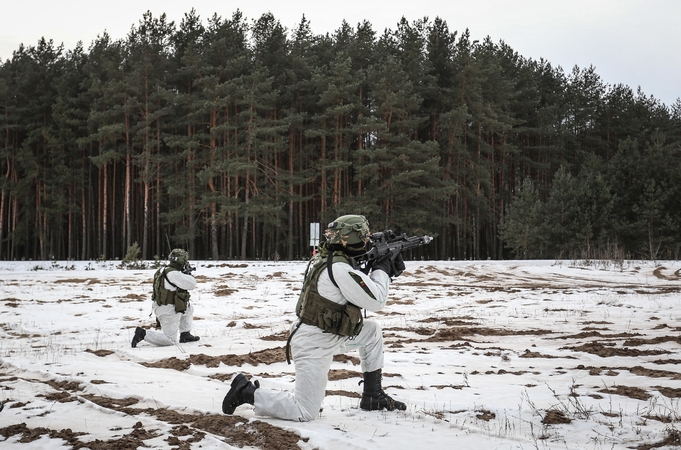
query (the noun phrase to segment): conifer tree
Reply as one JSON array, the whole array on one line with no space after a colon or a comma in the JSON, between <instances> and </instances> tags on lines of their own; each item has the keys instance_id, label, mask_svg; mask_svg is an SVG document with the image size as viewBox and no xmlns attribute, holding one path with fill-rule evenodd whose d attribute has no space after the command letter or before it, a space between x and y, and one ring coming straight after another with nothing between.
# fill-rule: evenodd
<instances>
[{"instance_id":1,"label":"conifer tree","mask_svg":"<svg viewBox=\"0 0 681 450\"><path fill-rule=\"evenodd\" d=\"M141 255L145 258L149 258L149 236L152 219L152 192L158 181L158 166L156 162L160 156L163 146L165 120L171 113L171 100L168 96L169 86L168 74L173 70L170 59L171 51L171 41L175 26L173 22L168 22L164 13L156 19L150 12L146 12L136 28L131 30L127 38L129 73L126 86L130 96L127 102L128 116L131 121L131 137L126 156L126 208L125 213L127 218L126 251L133 243L132 235L141 236ZM194 198L192 170L190 165L188 173L178 174L178 181L182 180L182 175L187 176L186 192L189 198L189 212L184 225L188 230L188 235L193 238L194 226ZM142 223L135 223L133 219L142 216ZM187 159L191 161L193 157L189 149ZM134 183L137 177L142 182L139 186ZM193 252L193 245L190 241L189 251ZM141 196L141 205L138 200Z\"/></svg>"},{"instance_id":2,"label":"conifer tree","mask_svg":"<svg viewBox=\"0 0 681 450\"><path fill-rule=\"evenodd\" d=\"M119 186L117 174L128 174L124 167L120 168L120 163L127 154L130 133L126 107L127 97L125 86L127 72L124 68L124 50L122 41L114 41L105 33L95 40L89 50L89 56L83 69L84 75L88 88L87 94L93 103L88 112L88 127L89 133L82 145L87 146L90 161L94 166L88 173L88 193L93 192L97 193L89 202L84 202L85 227L89 229L85 237L89 256L109 258L124 255L120 252L124 235L114 232L113 223L122 223L124 218L123 209L117 206L117 199L124 198L124 193ZM92 176L92 169L96 169L96 177Z\"/></svg>"}]
</instances>

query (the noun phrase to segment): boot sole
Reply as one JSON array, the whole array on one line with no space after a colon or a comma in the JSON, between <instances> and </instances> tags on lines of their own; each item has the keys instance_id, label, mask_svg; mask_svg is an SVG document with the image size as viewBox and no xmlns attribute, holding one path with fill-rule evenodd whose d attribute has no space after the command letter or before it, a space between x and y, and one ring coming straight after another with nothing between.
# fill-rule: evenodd
<instances>
[{"instance_id":1,"label":"boot sole","mask_svg":"<svg viewBox=\"0 0 681 450\"><path fill-rule=\"evenodd\" d=\"M360 402L360 409L366 411L380 411L384 410L391 411L397 410L402 411L406 410L406 405L401 402L394 400L390 403L378 401L370 401Z\"/></svg>"}]
</instances>

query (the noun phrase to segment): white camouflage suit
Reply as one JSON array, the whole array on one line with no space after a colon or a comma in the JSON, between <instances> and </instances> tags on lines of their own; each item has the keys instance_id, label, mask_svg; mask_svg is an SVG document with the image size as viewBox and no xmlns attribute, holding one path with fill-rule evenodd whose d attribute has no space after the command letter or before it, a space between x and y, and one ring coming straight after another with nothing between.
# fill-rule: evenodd
<instances>
[{"instance_id":1,"label":"white camouflage suit","mask_svg":"<svg viewBox=\"0 0 681 450\"><path fill-rule=\"evenodd\" d=\"M153 311L160 323L162 332L147 329L144 341L157 346L168 346L177 344L179 333L191 331L193 322L193 306L191 302L187 305L187 310L183 313L179 313L175 311L175 304L159 305L153 300ZM171 291L175 291L177 287L188 291L192 290L196 287L197 283L196 279L190 274L186 274L179 270L172 270L167 272L167 280L164 278L164 288ZM169 281L176 286L173 286L167 282Z\"/></svg>"},{"instance_id":2,"label":"white camouflage suit","mask_svg":"<svg viewBox=\"0 0 681 450\"><path fill-rule=\"evenodd\" d=\"M325 394L329 371L334 356L358 348L363 372L371 372L382 368L384 363L384 351L382 330L379 324L372 320L364 320L364 325L358 336L351 338L326 332L314 325L302 323L291 339L291 352L295 366L295 390L294 394L260 388L255 390L254 403L256 414L297 421L310 421L318 416ZM318 292L322 297L342 305L350 302L359 307L373 312L381 310L386 304L390 279L387 273L381 270L376 270L367 275L343 262L335 262L332 266L334 278L338 286L334 285L330 278L326 267L320 272L317 288ZM351 274L360 278L365 285L364 288ZM291 333L298 323L291 327ZM365 289L371 291L371 296Z\"/></svg>"}]
</instances>

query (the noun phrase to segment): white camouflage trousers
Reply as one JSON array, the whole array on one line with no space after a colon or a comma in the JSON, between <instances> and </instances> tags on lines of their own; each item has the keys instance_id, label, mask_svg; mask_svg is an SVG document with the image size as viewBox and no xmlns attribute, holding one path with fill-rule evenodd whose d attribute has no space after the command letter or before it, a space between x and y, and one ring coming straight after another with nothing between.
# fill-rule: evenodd
<instances>
[{"instance_id":1,"label":"white camouflage trousers","mask_svg":"<svg viewBox=\"0 0 681 450\"><path fill-rule=\"evenodd\" d=\"M295 393L270 390L260 388L255 391L254 405L256 414L303 422L315 419L318 415L325 396L329 370L335 355L358 349L363 373L383 368L384 354L382 330L377 321L365 320L361 333L353 339L323 332L319 327L303 324L295 333L291 341L291 352L295 366ZM297 323L290 328L292 333Z\"/></svg>"},{"instance_id":2,"label":"white camouflage trousers","mask_svg":"<svg viewBox=\"0 0 681 450\"><path fill-rule=\"evenodd\" d=\"M159 305L154 302L153 311L161 325L162 332L151 330L147 330L144 340L149 343L158 346L170 346L178 343L179 333L191 331L193 322L193 304L190 302L185 313L176 313L174 305Z\"/></svg>"}]
</instances>

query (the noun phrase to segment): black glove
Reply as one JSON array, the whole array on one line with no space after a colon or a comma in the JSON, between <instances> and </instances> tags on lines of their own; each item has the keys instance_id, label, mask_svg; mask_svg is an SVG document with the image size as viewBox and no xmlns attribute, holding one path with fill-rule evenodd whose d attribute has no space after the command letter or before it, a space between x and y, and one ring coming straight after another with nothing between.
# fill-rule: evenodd
<instances>
[{"instance_id":1,"label":"black glove","mask_svg":"<svg viewBox=\"0 0 681 450\"><path fill-rule=\"evenodd\" d=\"M385 272L386 274L390 275L391 270L390 257L390 253L388 253L388 254L376 260L373 264L373 270L381 270Z\"/></svg>"},{"instance_id":2,"label":"black glove","mask_svg":"<svg viewBox=\"0 0 681 450\"><path fill-rule=\"evenodd\" d=\"M391 270L388 274L392 277L397 277L402 274L406 267L404 263L402 254L400 253L399 253L393 262L391 266Z\"/></svg>"}]
</instances>

